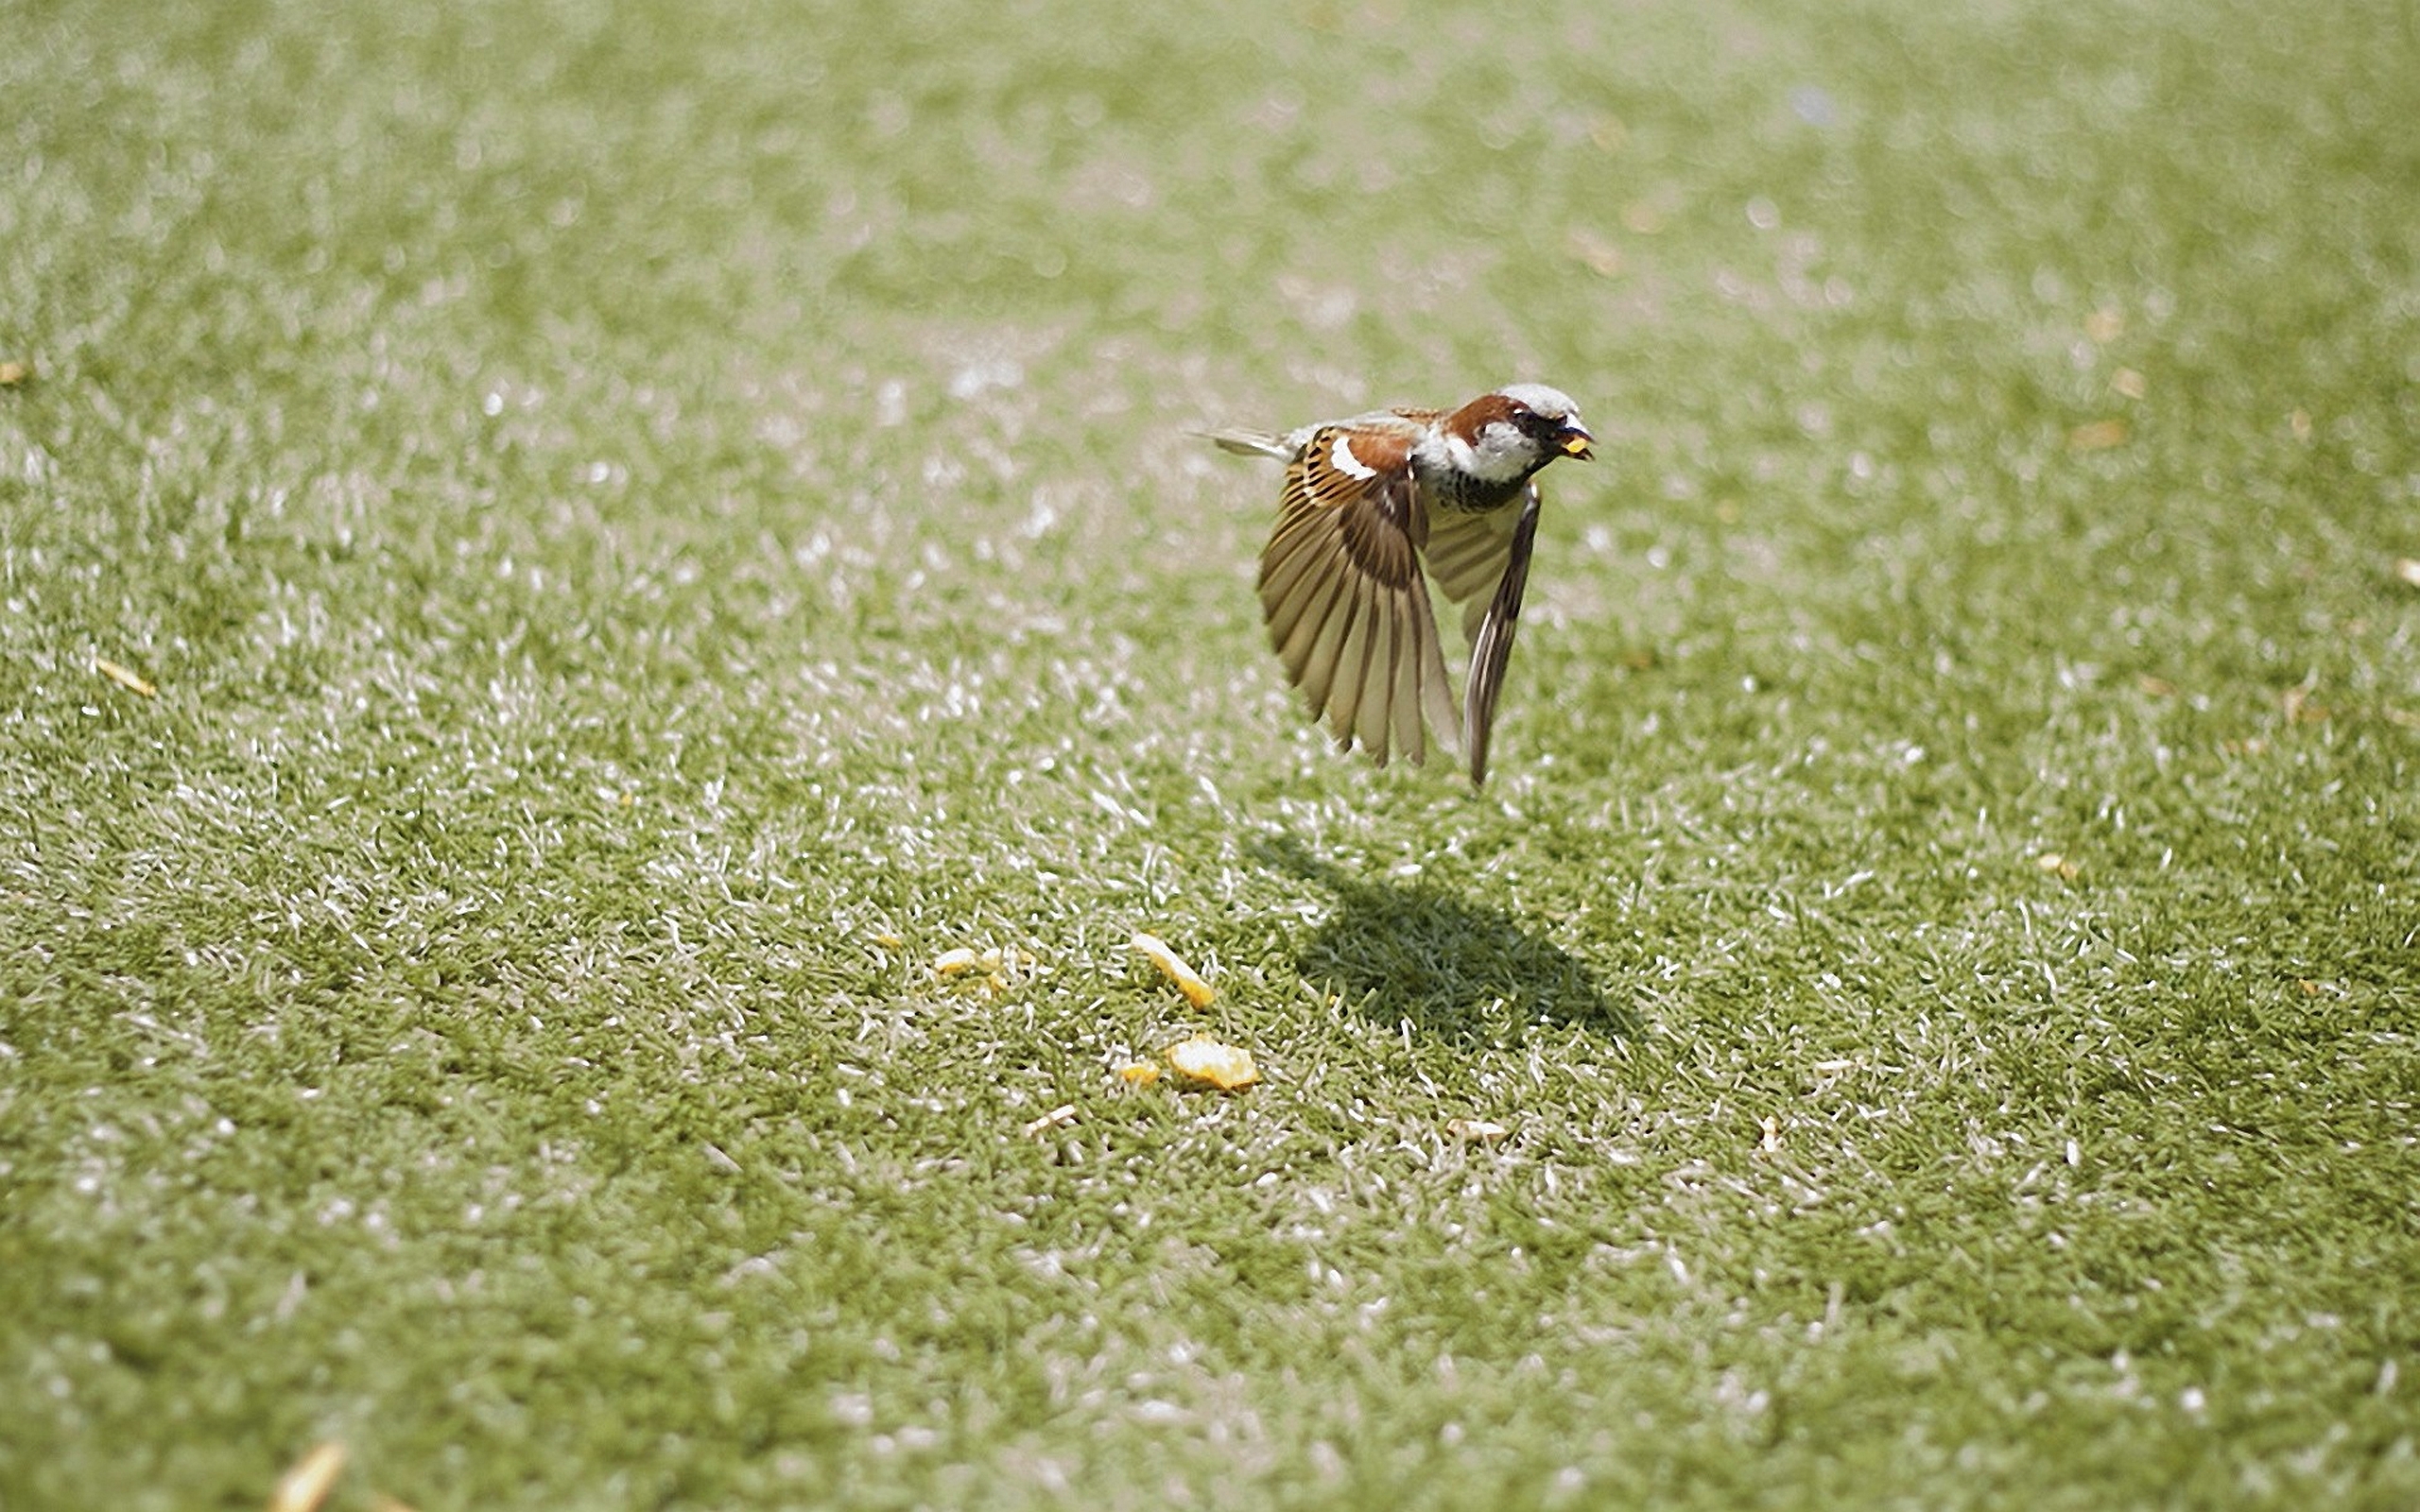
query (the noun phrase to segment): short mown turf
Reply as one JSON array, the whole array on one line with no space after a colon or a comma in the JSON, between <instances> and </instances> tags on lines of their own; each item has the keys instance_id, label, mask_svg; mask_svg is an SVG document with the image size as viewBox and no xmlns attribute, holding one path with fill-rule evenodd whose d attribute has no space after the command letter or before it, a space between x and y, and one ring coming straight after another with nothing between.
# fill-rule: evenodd
<instances>
[{"instance_id":1,"label":"short mown turf","mask_svg":"<svg viewBox=\"0 0 2420 1512\"><path fill-rule=\"evenodd\" d=\"M2162 3L1077 6L133 4L0 2L0 1506L251 1508L315 1443L351 1451L329 1508L1158 1507L2397 1507L2420 1494L2420 30L2411 7ZM1489 784L1337 755L1304 722L1261 636L1251 576L1277 479L1186 433L1463 398L1515 377L1569 389L1604 444L1594 466L1558 465ZM1252 1051L1263 1081L1229 1095L1120 1076L1197 1030ZM1127 946L1161 935L1221 990L1197 1011Z\"/></svg>"}]
</instances>

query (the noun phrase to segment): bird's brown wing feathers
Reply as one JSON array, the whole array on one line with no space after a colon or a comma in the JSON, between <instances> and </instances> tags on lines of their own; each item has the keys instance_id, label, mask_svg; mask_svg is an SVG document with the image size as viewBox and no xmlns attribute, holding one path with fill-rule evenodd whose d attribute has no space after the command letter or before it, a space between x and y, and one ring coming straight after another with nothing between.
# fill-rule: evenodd
<instances>
[{"instance_id":1,"label":"bird's brown wing feathers","mask_svg":"<svg viewBox=\"0 0 2420 1512\"><path fill-rule=\"evenodd\" d=\"M1540 493L1533 482L1526 489L1517 512L1508 508L1495 513L1513 517L1506 536L1501 572L1472 631L1471 657L1466 678L1465 700L1469 765L1475 786L1484 782L1495 711L1513 643L1541 507Z\"/></svg>"},{"instance_id":2,"label":"bird's brown wing feathers","mask_svg":"<svg viewBox=\"0 0 2420 1512\"><path fill-rule=\"evenodd\" d=\"M1521 510L1510 507L1479 512L1443 509L1431 517L1425 555L1429 572L1443 598L1462 609L1465 642L1476 645L1483 616L1511 562L1512 544Z\"/></svg>"},{"instance_id":3,"label":"bird's brown wing feathers","mask_svg":"<svg viewBox=\"0 0 2420 1512\"><path fill-rule=\"evenodd\" d=\"M1269 632L1287 672L1340 745L1359 745L1382 765L1395 749L1416 764L1426 757L1423 712L1443 739L1458 741L1460 731L1421 561L1427 527L1416 502L1409 460L1414 427L1347 424L1318 429L1288 466L1277 525L1262 557L1258 586Z\"/></svg>"}]
</instances>

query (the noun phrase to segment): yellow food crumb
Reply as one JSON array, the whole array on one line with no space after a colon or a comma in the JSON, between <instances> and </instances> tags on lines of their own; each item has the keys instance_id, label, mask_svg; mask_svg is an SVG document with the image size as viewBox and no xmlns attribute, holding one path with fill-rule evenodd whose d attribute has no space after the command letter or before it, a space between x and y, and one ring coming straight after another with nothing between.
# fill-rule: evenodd
<instances>
[{"instance_id":1,"label":"yellow food crumb","mask_svg":"<svg viewBox=\"0 0 2420 1512\"><path fill-rule=\"evenodd\" d=\"M1057 1108L1027 1123L1021 1130L1026 1137L1034 1137L1055 1128L1065 1126L1077 1121L1078 1111L1075 1105L1067 1104Z\"/></svg>"},{"instance_id":2,"label":"yellow food crumb","mask_svg":"<svg viewBox=\"0 0 2420 1512\"><path fill-rule=\"evenodd\" d=\"M957 948L943 953L934 960L930 969L936 977L944 980L966 978L965 984L988 1000L995 1000L1008 991L1010 984L1002 970L1004 958L996 949L978 952L969 948Z\"/></svg>"},{"instance_id":3,"label":"yellow food crumb","mask_svg":"<svg viewBox=\"0 0 2420 1512\"><path fill-rule=\"evenodd\" d=\"M2130 428L2123 420L2106 419L2079 425L2070 430L2067 438L2068 449L2077 452L2089 452L2106 450L2123 445L2130 438Z\"/></svg>"},{"instance_id":4,"label":"yellow food crumb","mask_svg":"<svg viewBox=\"0 0 2420 1512\"><path fill-rule=\"evenodd\" d=\"M317 1512L343 1469L348 1454L344 1445L331 1441L320 1444L302 1458L280 1479L268 1503L269 1512Z\"/></svg>"},{"instance_id":5,"label":"yellow food crumb","mask_svg":"<svg viewBox=\"0 0 2420 1512\"><path fill-rule=\"evenodd\" d=\"M1165 942L1149 934L1138 932L1132 936L1132 948L1143 954L1179 988L1191 1005L1198 1008L1205 1006L1217 999L1217 989L1205 981Z\"/></svg>"},{"instance_id":6,"label":"yellow food crumb","mask_svg":"<svg viewBox=\"0 0 2420 1512\"><path fill-rule=\"evenodd\" d=\"M1170 1047L1167 1053L1169 1062L1180 1074L1216 1087L1223 1091L1235 1091L1253 1084L1260 1078L1250 1053L1240 1047L1231 1046L1205 1036L1198 1036Z\"/></svg>"},{"instance_id":7,"label":"yellow food crumb","mask_svg":"<svg viewBox=\"0 0 2420 1512\"><path fill-rule=\"evenodd\" d=\"M155 697L158 692L156 685L129 667L106 658L95 658L95 669L115 683L144 697Z\"/></svg>"}]
</instances>

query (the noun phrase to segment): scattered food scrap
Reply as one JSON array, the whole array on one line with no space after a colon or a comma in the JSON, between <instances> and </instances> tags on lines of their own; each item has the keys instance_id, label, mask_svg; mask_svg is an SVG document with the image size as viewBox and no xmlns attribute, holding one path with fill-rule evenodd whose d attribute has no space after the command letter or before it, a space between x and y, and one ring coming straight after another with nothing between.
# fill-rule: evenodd
<instances>
[{"instance_id":1,"label":"scattered food scrap","mask_svg":"<svg viewBox=\"0 0 2420 1512\"><path fill-rule=\"evenodd\" d=\"M2122 311L2112 306L2104 306L2095 310L2086 318L2084 327L2086 335L2097 344L2105 344L2114 340L2124 332L2125 318Z\"/></svg>"},{"instance_id":2,"label":"scattered food scrap","mask_svg":"<svg viewBox=\"0 0 2420 1512\"><path fill-rule=\"evenodd\" d=\"M1205 981L1165 942L1149 934L1138 932L1132 936L1132 948L1143 954L1179 988L1191 1005L1198 1008L1206 1006L1216 999L1217 989Z\"/></svg>"},{"instance_id":3,"label":"scattered food scrap","mask_svg":"<svg viewBox=\"0 0 2420 1512\"><path fill-rule=\"evenodd\" d=\"M2420 589L2420 558L2398 558L2394 564L2394 575L2403 584Z\"/></svg>"},{"instance_id":4,"label":"scattered food scrap","mask_svg":"<svg viewBox=\"0 0 2420 1512\"><path fill-rule=\"evenodd\" d=\"M1449 1135L1469 1142L1494 1143L1507 1138L1511 1131L1506 1125L1488 1120L1457 1118L1448 1122L1444 1128Z\"/></svg>"},{"instance_id":5,"label":"scattered food scrap","mask_svg":"<svg viewBox=\"0 0 2420 1512\"><path fill-rule=\"evenodd\" d=\"M155 684L129 667L106 658L95 658L95 670L122 687L147 698L156 697L158 690Z\"/></svg>"},{"instance_id":6,"label":"scattered food scrap","mask_svg":"<svg viewBox=\"0 0 2420 1512\"><path fill-rule=\"evenodd\" d=\"M320 1444L296 1463L280 1480L269 1500L268 1512L318 1512L343 1469L348 1453L343 1444L331 1441Z\"/></svg>"},{"instance_id":7,"label":"scattered food scrap","mask_svg":"<svg viewBox=\"0 0 2420 1512\"><path fill-rule=\"evenodd\" d=\"M993 1002L1039 972L1038 958L1028 949L973 948L959 947L943 952L933 959L928 969L935 979L970 991ZM873 936L873 944L891 949L898 936Z\"/></svg>"},{"instance_id":8,"label":"scattered food scrap","mask_svg":"<svg viewBox=\"0 0 2420 1512\"><path fill-rule=\"evenodd\" d=\"M1760 1121L1760 1149L1767 1154L1779 1153L1781 1146L1781 1127L1777 1115L1767 1113Z\"/></svg>"},{"instance_id":9,"label":"scattered food scrap","mask_svg":"<svg viewBox=\"0 0 2420 1512\"><path fill-rule=\"evenodd\" d=\"M1260 1077L1249 1052L1239 1047L1228 1045L1202 1034L1170 1047L1167 1053L1169 1062L1180 1074L1196 1081L1204 1082L1222 1091L1236 1091L1254 1084Z\"/></svg>"},{"instance_id":10,"label":"scattered food scrap","mask_svg":"<svg viewBox=\"0 0 2420 1512\"><path fill-rule=\"evenodd\" d=\"M2074 881L2080 874L2080 865L2056 851L2041 853L2034 858L2035 866L2046 873L2057 875L2066 880Z\"/></svg>"},{"instance_id":11,"label":"scattered food scrap","mask_svg":"<svg viewBox=\"0 0 2420 1512\"><path fill-rule=\"evenodd\" d=\"M1587 227L1575 227L1567 236L1567 246L1572 256L1601 277L1617 277L1623 269L1620 247L1610 238Z\"/></svg>"},{"instance_id":12,"label":"scattered food scrap","mask_svg":"<svg viewBox=\"0 0 2420 1512\"><path fill-rule=\"evenodd\" d=\"M1079 1115L1075 1105L1066 1103L1023 1125L1022 1133L1028 1137L1036 1137L1056 1128L1063 1127L1074 1123Z\"/></svg>"},{"instance_id":13,"label":"scattered food scrap","mask_svg":"<svg viewBox=\"0 0 2420 1512\"><path fill-rule=\"evenodd\" d=\"M957 948L942 953L930 966L934 976L944 981L959 981L988 999L995 999L1007 991L1010 985L1004 971L1004 957L996 948L978 952L969 948Z\"/></svg>"},{"instance_id":14,"label":"scattered food scrap","mask_svg":"<svg viewBox=\"0 0 2420 1512\"><path fill-rule=\"evenodd\" d=\"M2281 694L2281 706L2285 722L2289 724L2316 723L2326 722L2331 712L2325 706L2311 701L2312 687L2308 683L2286 687Z\"/></svg>"},{"instance_id":15,"label":"scattered food scrap","mask_svg":"<svg viewBox=\"0 0 2420 1512\"><path fill-rule=\"evenodd\" d=\"M33 375L30 363L14 359L0 361L0 387L14 387L24 384Z\"/></svg>"},{"instance_id":16,"label":"scattered food scrap","mask_svg":"<svg viewBox=\"0 0 2420 1512\"><path fill-rule=\"evenodd\" d=\"M1139 1087L1147 1087L1156 1084L1161 1078L1162 1074L1158 1066L1146 1062L1133 1062L1119 1066L1115 1074L1127 1083Z\"/></svg>"},{"instance_id":17,"label":"scattered food scrap","mask_svg":"<svg viewBox=\"0 0 2420 1512\"><path fill-rule=\"evenodd\" d=\"M894 933L883 932L869 936L871 943L885 950L893 951L903 949L906 943L903 937Z\"/></svg>"},{"instance_id":18,"label":"scattered food scrap","mask_svg":"<svg viewBox=\"0 0 2420 1512\"><path fill-rule=\"evenodd\" d=\"M2067 441L2069 450L2080 453L2108 450L2123 445L2129 439L2130 428L2122 419L2107 419L2078 425L2069 432Z\"/></svg>"}]
</instances>

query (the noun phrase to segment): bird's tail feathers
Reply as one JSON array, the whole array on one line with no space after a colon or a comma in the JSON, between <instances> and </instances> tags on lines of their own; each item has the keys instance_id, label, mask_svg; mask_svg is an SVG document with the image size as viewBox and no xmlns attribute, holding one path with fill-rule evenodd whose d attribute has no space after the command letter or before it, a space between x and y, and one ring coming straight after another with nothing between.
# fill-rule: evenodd
<instances>
[{"instance_id":1,"label":"bird's tail feathers","mask_svg":"<svg viewBox=\"0 0 2420 1512\"><path fill-rule=\"evenodd\" d=\"M1237 455L1265 456L1282 460L1290 460L1292 454L1284 438L1261 432L1237 429L1225 429L1215 431L1201 431L1193 433L1211 441L1224 451Z\"/></svg>"}]
</instances>

